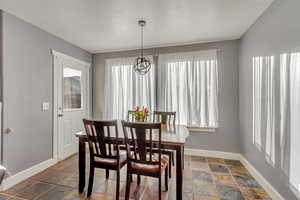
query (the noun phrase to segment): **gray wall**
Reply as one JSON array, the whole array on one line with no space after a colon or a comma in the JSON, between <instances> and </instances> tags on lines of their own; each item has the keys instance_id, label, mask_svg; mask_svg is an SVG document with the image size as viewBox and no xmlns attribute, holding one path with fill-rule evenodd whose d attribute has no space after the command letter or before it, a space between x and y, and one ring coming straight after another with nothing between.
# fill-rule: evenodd
<instances>
[{"instance_id":1,"label":"gray wall","mask_svg":"<svg viewBox=\"0 0 300 200\"><path fill-rule=\"evenodd\" d=\"M2 94L3 80L3 76L2 69L3 65L2 60L2 29L2 12L0 9L0 100L2 104ZM0 134L0 161L1 165L3 161L2 151L2 148L3 134ZM3 115L2 117L3 111L2 113L2 108L1 106L0 113L0 133L2 133L2 123Z\"/></svg>"},{"instance_id":2,"label":"gray wall","mask_svg":"<svg viewBox=\"0 0 300 200\"><path fill-rule=\"evenodd\" d=\"M193 148L231 152L240 152L239 138L238 125L239 127L238 110L238 41L225 41L221 42L202 44L198 44L181 46L167 47L146 50L146 54L157 55L160 53L168 53L200 50L215 49L220 49L218 57L219 57L219 127L215 133L202 133L196 132L192 133L187 142L187 148ZM103 53L94 55L94 68L93 99L94 117L101 118L103 113L104 101L104 79L105 59L110 58L135 56L139 55L139 51L123 51L125 52Z\"/></svg>"},{"instance_id":3,"label":"gray wall","mask_svg":"<svg viewBox=\"0 0 300 200\"><path fill-rule=\"evenodd\" d=\"M4 164L13 174L49 159L52 158L52 108L45 112L42 111L42 101L50 101L52 107L53 91L52 85L53 83L53 73L52 56L50 53L50 48L85 61L91 62L92 58L91 54L60 39L3 11L3 91L4 113L4 128L12 128L15 132L10 135L4 135L4 144L3 148L4 160Z\"/></svg>"},{"instance_id":4,"label":"gray wall","mask_svg":"<svg viewBox=\"0 0 300 200\"><path fill-rule=\"evenodd\" d=\"M297 199L286 185L287 181L279 167L280 156L278 151L279 149L279 134L276 135L276 147L277 149L276 164L275 168L271 167L265 160L264 156L252 143L252 59L253 56L273 55L277 57L282 53L296 50L300 51L300 26L299 24L300 14L299 10L300 6L300 0L275 0L273 4L268 9L240 40L240 54L239 73L240 117L240 126L242 149L243 154L268 181L288 200L292 200Z\"/></svg>"}]
</instances>

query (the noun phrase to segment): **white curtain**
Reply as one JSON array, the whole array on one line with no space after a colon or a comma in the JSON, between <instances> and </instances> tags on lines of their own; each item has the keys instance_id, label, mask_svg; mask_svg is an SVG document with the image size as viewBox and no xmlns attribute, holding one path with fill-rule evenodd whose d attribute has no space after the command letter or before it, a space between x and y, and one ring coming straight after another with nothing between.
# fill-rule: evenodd
<instances>
[{"instance_id":1,"label":"white curtain","mask_svg":"<svg viewBox=\"0 0 300 200\"><path fill-rule=\"evenodd\" d=\"M300 153L300 72L300 53L292 53L290 54L284 54L280 55L280 63L278 72L275 68L274 59L273 57L254 57L253 60L253 142L263 151L265 151L267 160L273 165L275 161L275 134L276 132L274 123L276 114L276 109L280 110L279 114L280 126L278 130L280 141L280 167L288 178L290 187L300 198L300 161L299 157ZM275 103L277 102L275 91L279 93L278 99L280 104ZM275 83L276 77L279 77L279 84ZM279 87L275 88L277 84Z\"/></svg>"},{"instance_id":2,"label":"white curtain","mask_svg":"<svg viewBox=\"0 0 300 200\"><path fill-rule=\"evenodd\" d=\"M265 57L254 57L253 60L253 142L260 150L265 151L266 159L270 164L275 165L275 121L276 117L275 106L275 71L274 56L267 56Z\"/></svg>"},{"instance_id":3,"label":"white curtain","mask_svg":"<svg viewBox=\"0 0 300 200\"><path fill-rule=\"evenodd\" d=\"M280 57L280 138L281 166L282 169L286 175L287 176L289 176L290 158L290 128L289 124L290 118L290 103L289 105L290 97L289 83L290 77L290 55L288 54L282 54Z\"/></svg>"},{"instance_id":4,"label":"white curtain","mask_svg":"<svg viewBox=\"0 0 300 200\"><path fill-rule=\"evenodd\" d=\"M293 53L291 54L285 54L281 55L281 87L282 91L281 102L281 149L282 161L281 165L283 169L289 177L290 184L295 192L300 198L300 161L299 157L300 153L300 91L300 53Z\"/></svg>"},{"instance_id":5,"label":"white curtain","mask_svg":"<svg viewBox=\"0 0 300 200\"><path fill-rule=\"evenodd\" d=\"M254 57L253 60L253 142L261 151L262 149L262 138L261 125L262 125L261 121L262 93L262 66L263 61L262 57Z\"/></svg>"},{"instance_id":6,"label":"white curtain","mask_svg":"<svg viewBox=\"0 0 300 200\"><path fill-rule=\"evenodd\" d=\"M177 115L176 116L177 123L194 127L218 127L218 77L217 54L216 50L211 50L209 51L202 51L173 54L163 54L159 55L158 64L158 109L162 111L176 111Z\"/></svg>"},{"instance_id":7,"label":"white curtain","mask_svg":"<svg viewBox=\"0 0 300 200\"><path fill-rule=\"evenodd\" d=\"M155 108L155 70L153 65L150 70L146 75L140 75L136 73L133 69L135 58L130 56L130 58L106 59L105 76L105 94L104 119L126 119L128 110L133 110L137 106L145 106L152 110ZM148 59L153 63L153 59L149 55Z\"/></svg>"}]
</instances>

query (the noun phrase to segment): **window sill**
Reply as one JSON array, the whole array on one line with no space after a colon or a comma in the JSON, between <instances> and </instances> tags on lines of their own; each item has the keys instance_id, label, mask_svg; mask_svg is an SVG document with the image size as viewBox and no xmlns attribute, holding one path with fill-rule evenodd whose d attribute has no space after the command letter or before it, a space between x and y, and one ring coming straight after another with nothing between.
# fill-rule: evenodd
<instances>
[{"instance_id":1,"label":"window sill","mask_svg":"<svg viewBox=\"0 0 300 200\"><path fill-rule=\"evenodd\" d=\"M190 132L195 132L208 133L212 133L216 132L216 129L218 128L213 128L205 127L207 128L201 127L187 127Z\"/></svg>"}]
</instances>

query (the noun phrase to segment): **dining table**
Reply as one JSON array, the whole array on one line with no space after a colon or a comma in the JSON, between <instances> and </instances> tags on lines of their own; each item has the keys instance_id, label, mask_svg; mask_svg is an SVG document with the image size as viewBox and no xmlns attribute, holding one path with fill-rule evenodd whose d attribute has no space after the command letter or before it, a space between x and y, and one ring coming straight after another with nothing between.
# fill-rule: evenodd
<instances>
[{"instance_id":1,"label":"dining table","mask_svg":"<svg viewBox=\"0 0 300 200\"><path fill-rule=\"evenodd\" d=\"M187 127L182 125L163 125L162 123L161 130L161 143L163 148L175 151L176 163L176 200L182 200L183 180L184 158L184 147L186 139L189 135L189 131ZM79 140L78 145L79 143L79 187L78 189L81 194L84 190L85 186L86 174L86 145L88 141L85 131L75 133ZM122 126L120 121L118 121L118 138L118 142L123 143L124 137Z\"/></svg>"}]
</instances>

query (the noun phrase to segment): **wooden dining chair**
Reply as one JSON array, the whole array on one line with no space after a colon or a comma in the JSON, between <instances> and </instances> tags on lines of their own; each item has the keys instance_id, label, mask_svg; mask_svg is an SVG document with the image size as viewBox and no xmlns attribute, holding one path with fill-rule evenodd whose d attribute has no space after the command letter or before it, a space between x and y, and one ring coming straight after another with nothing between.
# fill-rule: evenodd
<instances>
[{"instance_id":1,"label":"wooden dining chair","mask_svg":"<svg viewBox=\"0 0 300 200\"><path fill-rule=\"evenodd\" d=\"M171 126L175 126L176 118L176 112L172 112L158 111L154 111L153 114L153 122L156 123L160 122L161 123L164 125ZM171 178L172 174L171 162L174 167L175 164L174 153L172 150L168 150L164 149L162 153L168 155L170 159L169 162L170 167L169 168L169 175Z\"/></svg>"},{"instance_id":2,"label":"wooden dining chair","mask_svg":"<svg viewBox=\"0 0 300 200\"><path fill-rule=\"evenodd\" d=\"M90 168L89 183L88 188L87 197L91 197L93 185L94 176L94 172L95 168L99 168L106 169L106 179L110 178L109 177L109 170L116 170L116 199L119 200L120 180L120 172L121 168L125 165L127 161L126 154L120 154L119 146L117 121L99 121L89 120L83 119L84 124L88 141L90 154Z\"/></svg>"},{"instance_id":3,"label":"wooden dining chair","mask_svg":"<svg viewBox=\"0 0 300 200\"><path fill-rule=\"evenodd\" d=\"M127 121L135 122L133 121L135 121L134 114L136 111L132 110L128 110L127 117Z\"/></svg>"},{"instance_id":4,"label":"wooden dining chair","mask_svg":"<svg viewBox=\"0 0 300 200\"><path fill-rule=\"evenodd\" d=\"M158 182L159 200L161 200L161 180L162 172L165 171L165 187L168 191L168 157L162 154L161 133L161 123L135 123L122 121L123 129L127 151L127 176L126 189L125 200L129 199L131 179L132 175L134 174L138 175L137 183L140 184L141 176L148 176L158 178Z\"/></svg>"},{"instance_id":5,"label":"wooden dining chair","mask_svg":"<svg viewBox=\"0 0 300 200\"><path fill-rule=\"evenodd\" d=\"M154 111L153 114L153 122L161 122L162 124L171 125L175 125L176 119L176 112L170 112L158 111Z\"/></svg>"}]
</instances>

